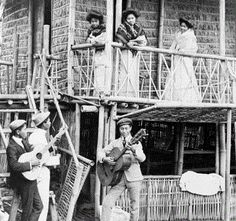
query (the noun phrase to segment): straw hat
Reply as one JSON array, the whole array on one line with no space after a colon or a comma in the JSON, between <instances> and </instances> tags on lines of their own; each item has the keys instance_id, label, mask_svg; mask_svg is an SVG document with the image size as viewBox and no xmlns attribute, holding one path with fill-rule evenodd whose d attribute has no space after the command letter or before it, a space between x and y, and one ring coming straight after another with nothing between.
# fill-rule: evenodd
<instances>
[{"instance_id":1,"label":"straw hat","mask_svg":"<svg viewBox=\"0 0 236 221\"><path fill-rule=\"evenodd\" d=\"M123 118L121 119L117 122L117 126L120 127L124 125L128 125L132 126L132 124L133 124L131 119L129 118Z\"/></svg>"},{"instance_id":2,"label":"straw hat","mask_svg":"<svg viewBox=\"0 0 236 221\"><path fill-rule=\"evenodd\" d=\"M88 20L90 23L92 18L96 18L100 20L100 23L104 22L103 21L103 14L102 14L99 12L95 10L90 10L87 15L86 18L87 22Z\"/></svg>"},{"instance_id":3,"label":"straw hat","mask_svg":"<svg viewBox=\"0 0 236 221\"><path fill-rule=\"evenodd\" d=\"M10 123L9 128L10 126L11 131L14 131L25 124L26 124L26 121L25 120L17 119L19 120L14 120L14 121Z\"/></svg>"},{"instance_id":4,"label":"straw hat","mask_svg":"<svg viewBox=\"0 0 236 221\"><path fill-rule=\"evenodd\" d=\"M42 123L49 117L50 113L51 112L41 112L43 113L39 113L35 115L34 115L33 119L32 119L35 125L36 126L40 125Z\"/></svg>"}]
</instances>

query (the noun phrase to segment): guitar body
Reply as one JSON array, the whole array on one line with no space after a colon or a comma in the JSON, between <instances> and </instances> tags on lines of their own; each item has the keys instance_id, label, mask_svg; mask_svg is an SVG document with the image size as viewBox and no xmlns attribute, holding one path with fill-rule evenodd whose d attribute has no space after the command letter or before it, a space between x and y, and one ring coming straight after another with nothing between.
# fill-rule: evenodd
<instances>
[{"instance_id":1,"label":"guitar body","mask_svg":"<svg viewBox=\"0 0 236 221\"><path fill-rule=\"evenodd\" d=\"M41 154L39 148L36 147L33 151L22 154L18 160L18 162L23 163L28 162L32 160L36 160L36 159L40 160L41 165L48 160L49 156L49 153ZM40 172L41 166L36 166L38 167L34 167L29 171L27 171L22 173L25 178L32 181L37 179L37 176L38 178Z\"/></svg>"},{"instance_id":2,"label":"guitar body","mask_svg":"<svg viewBox=\"0 0 236 221\"><path fill-rule=\"evenodd\" d=\"M129 154L124 154L117 160L115 165L113 166L103 163L98 162L97 166L97 170L98 176L103 186L109 186L109 185L113 186L117 184L120 180L123 174L123 171L128 169L130 167L131 163L131 158ZM116 159L120 156L121 152L122 151L118 148L113 148L111 152L108 156L113 158Z\"/></svg>"},{"instance_id":3,"label":"guitar body","mask_svg":"<svg viewBox=\"0 0 236 221\"><path fill-rule=\"evenodd\" d=\"M111 151L108 156L113 158L116 163L114 166L109 165L105 163L102 163L98 162L97 165L97 173L101 183L104 186L113 186L120 182L122 176L124 172L124 170L127 170L131 165L131 155L126 153L127 148L123 147L125 148L121 151L118 147L114 147ZM129 145L132 145L136 143L142 138L147 135L145 129L140 129L135 135L132 139Z\"/></svg>"}]
</instances>

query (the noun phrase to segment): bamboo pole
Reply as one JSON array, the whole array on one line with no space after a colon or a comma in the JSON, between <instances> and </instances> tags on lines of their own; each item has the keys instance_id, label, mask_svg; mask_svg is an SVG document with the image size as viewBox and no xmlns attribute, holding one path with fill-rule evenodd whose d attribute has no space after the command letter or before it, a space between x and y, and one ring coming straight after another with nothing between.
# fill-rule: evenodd
<instances>
[{"instance_id":1,"label":"bamboo pole","mask_svg":"<svg viewBox=\"0 0 236 221\"><path fill-rule=\"evenodd\" d=\"M116 31L121 23L122 15L122 0L117 0L116 3L116 14L115 25L115 29Z\"/></svg>"},{"instance_id":2,"label":"bamboo pole","mask_svg":"<svg viewBox=\"0 0 236 221\"><path fill-rule=\"evenodd\" d=\"M220 123L219 133L220 137L219 139L220 147L220 171L219 171L221 176L225 177L225 172L226 160L226 156L225 139L225 125L224 123ZM224 212L225 210L225 192L223 192L222 195L222 202L221 207L222 205L221 215L221 219L223 220L225 216Z\"/></svg>"},{"instance_id":3,"label":"bamboo pole","mask_svg":"<svg viewBox=\"0 0 236 221\"><path fill-rule=\"evenodd\" d=\"M164 3L165 3L164 0L160 0L160 19L159 28L158 43L158 47L161 48L163 47L163 37L164 21L164 6L165 8ZM158 84L158 89L161 89L161 72L162 62L160 54L158 54L158 73L157 78L158 82L157 86Z\"/></svg>"},{"instance_id":4,"label":"bamboo pole","mask_svg":"<svg viewBox=\"0 0 236 221\"><path fill-rule=\"evenodd\" d=\"M99 151L101 150L103 145L104 127L104 106L101 106L99 109L98 129L98 133L97 148L97 152L96 156L98 156ZM95 219L98 220L100 219L100 194L101 186L100 181L97 174L97 170L96 172L95 187Z\"/></svg>"},{"instance_id":5,"label":"bamboo pole","mask_svg":"<svg viewBox=\"0 0 236 221\"><path fill-rule=\"evenodd\" d=\"M14 44L13 61L13 70L11 84L11 93L15 94L16 84L16 80L18 65L18 57L19 39L19 35L17 33L17 27L16 25L14 32L13 40Z\"/></svg>"},{"instance_id":6,"label":"bamboo pole","mask_svg":"<svg viewBox=\"0 0 236 221\"><path fill-rule=\"evenodd\" d=\"M27 85L29 85L30 84L33 67L33 3L34 1L29 0L29 9L28 22L29 28L28 45L28 68L27 81Z\"/></svg>"},{"instance_id":7,"label":"bamboo pole","mask_svg":"<svg viewBox=\"0 0 236 221\"><path fill-rule=\"evenodd\" d=\"M216 142L215 157L215 173L219 174L220 169L219 168L220 159L219 161L220 158L219 153L220 153L219 138L219 125L220 124L216 123Z\"/></svg>"},{"instance_id":8,"label":"bamboo pole","mask_svg":"<svg viewBox=\"0 0 236 221\"><path fill-rule=\"evenodd\" d=\"M179 149L180 141L180 127L179 123L176 123L175 126L175 152L174 167L174 174L177 175L178 173L178 165L179 153L180 147Z\"/></svg>"},{"instance_id":9,"label":"bamboo pole","mask_svg":"<svg viewBox=\"0 0 236 221\"><path fill-rule=\"evenodd\" d=\"M235 150L235 165L236 163L236 122L234 122L234 136L235 148L234 146Z\"/></svg>"},{"instance_id":10,"label":"bamboo pole","mask_svg":"<svg viewBox=\"0 0 236 221\"><path fill-rule=\"evenodd\" d=\"M126 8L130 8L132 4L132 0L127 0L126 4Z\"/></svg>"},{"instance_id":11,"label":"bamboo pole","mask_svg":"<svg viewBox=\"0 0 236 221\"><path fill-rule=\"evenodd\" d=\"M75 14L76 0L70 0L69 3L69 17L68 32L69 30L68 37L68 50L67 54L68 60L67 66L68 82L68 94L73 95L74 93L73 87L74 83L73 76L73 72L72 68L73 64L73 59L74 55L72 49L71 51L71 47L74 43L75 29Z\"/></svg>"},{"instance_id":12,"label":"bamboo pole","mask_svg":"<svg viewBox=\"0 0 236 221\"><path fill-rule=\"evenodd\" d=\"M45 104L44 100L45 90L45 72L43 69L41 75L40 90L40 111L43 112L44 112L44 108ZM45 61L45 49L43 49L43 61L42 59L43 64L41 64L46 66L46 63L44 63Z\"/></svg>"},{"instance_id":13,"label":"bamboo pole","mask_svg":"<svg viewBox=\"0 0 236 221\"><path fill-rule=\"evenodd\" d=\"M184 154L184 139L185 131L185 127L184 123L180 123L180 139L179 150L178 165L178 175L182 175L183 170Z\"/></svg>"},{"instance_id":14,"label":"bamboo pole","mask_svg":"<svg viewBox=\"0 0 236 221\"><path fill-rule=\"evenodd\" d=\"M113 63L112 54L112 49L111 44L113 40L113 30L114 24L113 20L114 10L114 1L106 1L106 6L107 20L107 26L106 30L107 36L105 47L105 51L107 59L106 61L105 70L106 73L105 74L106 78L108 78L107 84L111 85L110 86L110 90L111 90L112 74Z\"/></svg>"},{"instance_id":15,"label":"bamboo pole","mask_svg":"<svg viewBox=\"0 0 236 221\"><path fill-rule=\"evenodd\" d=\"M75 112L75 153L78 154L80 153L80 142L81 126L81 109L79 104L75 104L75 109L76 107Z\"/></svg>"},{"instance_id":16,"label":"bamboo pole","mask_svg":"<svg viewBox=\"0 0 236 221\"><path fill-rule=\"evenodd\" d=\"M225 219L223 220L228 221L230 221L230 202L231 196L230 179L230 173L231 155L231 134L232 114L232 110L230 109L228 109L227 114L227 140L226 157L226 165L225 182Z\"/></svg>"}]
</instances>

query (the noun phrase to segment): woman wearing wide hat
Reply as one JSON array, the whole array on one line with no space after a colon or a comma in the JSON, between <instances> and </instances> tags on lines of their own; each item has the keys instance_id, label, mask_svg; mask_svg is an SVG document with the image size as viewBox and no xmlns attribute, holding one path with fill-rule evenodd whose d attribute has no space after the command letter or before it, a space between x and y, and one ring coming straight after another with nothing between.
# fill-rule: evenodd
<instances>
[{"instance_id":1,"label":"woman wearing wide hat","mask_svg":"<svg viewBox=\"0 0 236 221\"><path fill-rule=\"evenodd\" d=\"M174 58L174 68L173 66L174 73L167 77L166 83L165 94L165 98L169 100L181 101L186 102L200 102L200 93L198 89L197 81L193 67L193 57L181 56L176 55ZM177 52L184 53L188 53L192 54L196 53L198 49L196 36L195 36L193 28L193 24L188 18L180 17L179 20L180 30L175 34L175 38L170 48L170 50Z\"/></svg>"},{"instance_id":2,"label":"woman wearing wide hat","mask_svg":"<svg viewBox=\"0 0 236 221\"><path fill-rule=\"evenodd\" d=\"M105 27L103 14L98 11L94 10L90 10L87 15L86 19L90 24L90 26L87 33L86 42L90 43L96 47L96 49L94 59L94 91L93 95L95 96L99 96L101 94L108 94L110 93L111 81L111 76L107 75L105 67L106 56L104 51L104 47L106 39L106 27Z\"/></svg>"},{"instance_id":3,"label":"woman wearing wide hat","mask_svg":"<svg viewBox=\"0 0 236 221\"><path fill-rule=\"evenodd\" d=\"M147 39L144 31L141 25L136 21L140 15L139 11L131 8L128 8L122 12L122 24L118 28L116 35L117 41L120 42L128 48L122 51L123 62L120 63L120 70L118 80L118 90L120 96L127 96L138 97L139 91L139 76L138 69L139 57L134 49L131 48L134 46L145 46L147 43Z\"/></svg>"}]
</instances>

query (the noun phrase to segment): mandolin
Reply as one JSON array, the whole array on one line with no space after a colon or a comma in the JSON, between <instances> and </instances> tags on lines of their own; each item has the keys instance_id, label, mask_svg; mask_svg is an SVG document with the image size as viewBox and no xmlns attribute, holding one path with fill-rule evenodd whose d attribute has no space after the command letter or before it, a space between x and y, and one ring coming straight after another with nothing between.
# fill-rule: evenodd
<instances>
[{"instance_id":1,"label":"mandolin","mask_svg":"<svg viewBox=\"0 0 236 221\"><path fill-rule=\"evenodd\" d=\"M66 129L66 127L62 127L56 136L52 138L52 139L46 146L42 147L34 147L34 149L30 152L25 153L20 156L18 160L18 162L22 163L32 161L30 160L39 159L40 161L40 166L33 167L30 171L27 171L22 173L25 178L32 181L32 180L36 180L40 172L40 169L43 164L47 162L48 158L48 154L45 154L49 149L57 140L59 138L65 133Z\"/></svg>"},{"instance_id":2,"label":"mandolin","mask_svg":"<svg viewBox=\"0 0 236 221\"><path fill-rule=\"evenodd\" d=\"M104 186L109 186L109 185L113 186L117 184L120 180L123 174L122 170L123 171L126 170L130 167L131 163L131 159L130 155L125 153L128 149L127 146L131 146L134 144L138 143L139 140L146 136L147 136L146 131L145 129L140 129L134 136L126 146L121 151L118 147L114 147L111 152L108 156L113 158L116 164L113 166L109 165L109 164L97 162L97 173L101 183Z\"/></svg>"}]
</instances>

